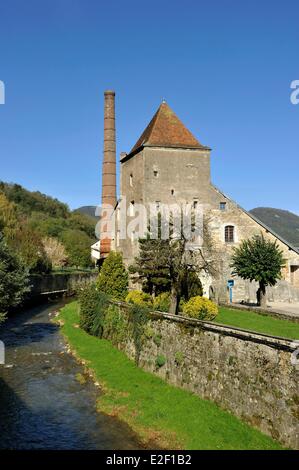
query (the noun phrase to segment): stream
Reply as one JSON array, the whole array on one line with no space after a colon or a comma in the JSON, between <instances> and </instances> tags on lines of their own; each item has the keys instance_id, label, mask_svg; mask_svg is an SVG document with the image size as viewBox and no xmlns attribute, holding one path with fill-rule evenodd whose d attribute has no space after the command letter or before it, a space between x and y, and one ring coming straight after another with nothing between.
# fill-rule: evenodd
<instances>
[{"instance_id":1,"label":"stream","mask_svg":"<svg viewBox=\"0 0 299 470\"><path fill-rule=\"evenodd\" d=\"M100 392L88 376L83 384L78 381L78 374L84 374L83 368L67 351L67 346L58 326L50 321L54 314L64 303L56 302L28 308L8 319L0 328L0 339L5 345L5 365L0 365L0 449L104 449L108 450L141 449L138 439L127 426L116 419L104 415L96 411L96 400Z\"/></svg>"}]
</instances>

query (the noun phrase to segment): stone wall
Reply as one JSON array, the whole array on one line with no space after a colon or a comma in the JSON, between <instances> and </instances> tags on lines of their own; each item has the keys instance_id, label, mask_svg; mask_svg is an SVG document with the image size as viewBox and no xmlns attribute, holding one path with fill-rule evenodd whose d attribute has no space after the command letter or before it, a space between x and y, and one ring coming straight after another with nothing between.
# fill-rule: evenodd
<instances>
[{"instance_id":1,"label":"stone wall","mask_svg":"<svg viewBox=\"0 0 299 470\"><path fill-rule=\"evenodd\" d=\"M96 279L98 273L88 273L79 273L52 274L33 276L31 276L30 281L31 289L30 296L32 297L49 293L53 293L61 291L66 291L66 293L71 293L75 291L78 286L86 284Z\"/></svg>"},{"instance_id":2,"label":"stone wall","mask_svg":"<svg viewBox=\"0 0 299 470\"><path fill-rule=\"evenodd\" d=\"M297 346L289 340L251 333L238 329L161 313L152 313L149 322L145 325L141 349L138 354L139 365L146 370L156 374L170 383L193 392L203 398L214 401L220 406L289 447L299 449L299 392L298 388L299 368L291 364L291 356ZM132 360L137 358L136 341L130 333L125 342L118 345ZM130 324L126 304L118 304L121 313ZM159 368L155 362L158 356L163 356L165 364Z\"/></svg>"}]
</instances>

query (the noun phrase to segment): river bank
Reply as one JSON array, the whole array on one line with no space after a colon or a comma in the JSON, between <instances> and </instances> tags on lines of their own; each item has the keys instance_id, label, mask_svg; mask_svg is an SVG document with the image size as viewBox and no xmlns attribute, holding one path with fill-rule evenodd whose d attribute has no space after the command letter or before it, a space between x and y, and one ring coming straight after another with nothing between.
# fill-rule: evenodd
<instances>
[{"instance_id":1,"label":"river bank","mask_svg":"<svg viewBox=\"0 0 299 470\"><path fill-rule=\"evenodd\" d=\"M129 425L140 437L143 443L154 442L161 448L170 449L180 448L185 449L281 449L280 444L240 420L231 414L221 409L210 401L204 400L187 391L167 384L158 377L139 368L120 351L114 347L109 341L90 336L78 327L79 317L77 304L73 302L60 311L58 318L63 323L62 331L74 352L92 372L96 381L100 383L103 393L98 399L98 410L112 416L116 416Z\"/></svg>"},{"instance_id":2,"label":"river bank","mask_svg":"<svg viewBox=\"0 0 299 470\"><path fill-rule=\"evenodd\" d=\"M96 408L96 401L99 395L99 391L82 367L68 352L68 347L58 327L51 321L59 308L63 307L66 302L60 301L55 303L38 305L12 315L0 328L0 339L5 343L6 361L5 365L0 365L0 449L140 449L141 445L137 437L127 425L113 418L98 412Z\"/></svg>"}]
</instances>

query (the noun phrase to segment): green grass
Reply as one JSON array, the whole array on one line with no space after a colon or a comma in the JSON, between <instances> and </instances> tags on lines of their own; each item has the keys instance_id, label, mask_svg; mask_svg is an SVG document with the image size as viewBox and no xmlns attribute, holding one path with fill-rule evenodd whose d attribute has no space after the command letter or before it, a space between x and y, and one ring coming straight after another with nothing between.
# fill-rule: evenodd
<instances>
[{"instance_id":1,"label":"green grass","mask_svg":"<svg viewBox=\"0 0 299 470\"><path fill-rule=\"evenodd\" d=\"M219 307L219 313L214 322L246 329L265 334L277 336L280 336L291 339L299 339L299 323L292 322L287 320L278 319L270 316L264 315L250 311L243 310L231 309L224 307Z\"/></svg>"},{"instance_id":2,"label":"green grass","mask_svg":"<svg viewBox=\"0 0 299 470\"><path fill-rule=\"evenodd\" d=\"M222 409L212 402L204 400L189 392L169 385L158 377L139 368L120 351L113 347L109 341L90 336L76 326L79 319L77 302L73 302L63 308L58 318L64 322L62 330L72 348L76 352L77 356L85 361L94 374L95 379L100 382L103 392L98 401L99 411L115 416L129 424L133 430L137 432L143 442L150 442L163 448L208 449L280 449L280 445L269 437L256 430Z\"/></svg>"}]
</instances>

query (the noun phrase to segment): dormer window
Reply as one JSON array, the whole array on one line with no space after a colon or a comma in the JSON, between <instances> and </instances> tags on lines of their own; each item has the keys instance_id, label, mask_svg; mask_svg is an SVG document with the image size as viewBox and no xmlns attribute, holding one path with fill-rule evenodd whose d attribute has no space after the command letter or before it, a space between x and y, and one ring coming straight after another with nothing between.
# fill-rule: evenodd
<instances>
[{"instance_id":1,"label":"dormer window","mask_svg":"<svg viewBox=\"0 0 299 470\"><path fill-rule=\"evenodd\" d=\"M226 202L220 202L219 208L221 211L225 211L226 209Z\"/></svg>"}]
</instances>

